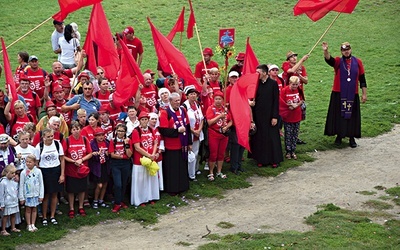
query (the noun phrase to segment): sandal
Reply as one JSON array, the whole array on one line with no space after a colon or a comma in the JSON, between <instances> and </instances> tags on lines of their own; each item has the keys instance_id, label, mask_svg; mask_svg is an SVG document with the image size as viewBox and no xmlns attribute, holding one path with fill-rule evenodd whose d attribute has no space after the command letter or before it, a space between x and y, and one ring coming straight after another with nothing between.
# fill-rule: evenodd
<instances>
[{"instance_id":1,"label":"sandal","mask_svg":"<svg viewBox=\"0 0 400 250\"><path fill-rule=\"evenodd\" d=\"M14 228L10 230L13 232L16 232L17 233L22 231L16 228Z\"/></svg>"},{"instance_id":2,"label":"sandal","mask_svg":"<svg viewBox=\"0 0 400 250\"><path fill-rule=\"evenodd\" d=\"M43 219L42 221L42 225L45 226L49 225L48 224L48 223L47 219Z\"/></svg>"},{"instance_id":3,"label":"sandal","mask_svg":"<svg viewBox=\"0 0 400 250\"><path fill-rule=\"evenodd\" d=\"M104 202L99 202L99 207L107 208L110 207L109 205Z\"/></svg>"},{"instance_id":4,"label":"sandal","mask_svg":"<svg viewBox=\"0 0 400 250\"><path fill-rule=\"evenodd\" d=\"M286 156L287 159L291 159L292 157L290 153L287 153Z\"/></svg>"},{"instance_id":5,"label":"sandal","mask_svg":"<svg viewBox=\"0 0 400 250\"><path fill-rule=\"evenodd\" d=\"M74 210L70 210L68 214L69 218L72 218L70 219L74 218L75 214Z\"/></svg>"},{"instance_id":6,"label":"sandal","mask_svg":"<svg viewBox=\"0 0 400 250\"><path fill-rule=\"evenodd\" d=\"M294 160L297 160L297 156L294 152L291 156Z\"/></svg>"},{"instance_id":7,"label":"sandal","mask_svg":"<svg viewBox=\"0 0 400 250\"><path fill-rule=\"evenodd\" d=\"M1 231L0 234L3 236L10 236L10 234L5 230Z\"/></svg>"},{"instance_id":8,"label":"sandal","mask_svg":"<svg viewBox=\"0 0 400 250\"><path fill-rule=\"evenodd\" d=\"M210 175L207 175L208 180L210 181L214 181L214 175L212 174L208 174Z\"/></svg>"},{"instance_id":9,"label":"sandal","mask_svg":"<svg viewBox=\"0 0 400 250\"><path fill-rule=\"evenodd\" d=\"M216 176L222 178L220 179L225 179L228 177L226 175L221 172L219 173L217 173Z\"/></svg>"},{"instance_id":10,"label":"sandal","mask_svg":"<svg viewBox=\"0 0 400 250\"><path fill-rule=\"evenodd\" d=\"M79 209L79 214L83 217L85 217L87 215L84 209L82 208Z\"/></svg>"},{"instance_id":11,"label":"sandal","mask_svg":"<svg viewBox=\"0 0 400 250\"><path fill-rule=\"evenodd\" d=\"M50 218L50 222L54 225L57 225L58 223L56 219L54 218Z\"/></svg>"}]
</instances>

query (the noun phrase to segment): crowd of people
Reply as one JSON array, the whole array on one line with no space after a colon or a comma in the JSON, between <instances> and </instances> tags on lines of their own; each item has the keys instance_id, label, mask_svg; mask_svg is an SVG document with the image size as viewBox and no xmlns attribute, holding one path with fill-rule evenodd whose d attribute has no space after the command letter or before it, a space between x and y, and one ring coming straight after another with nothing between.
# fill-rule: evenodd
<instances>
[{"instance_id":1,"label":"crowd of people","mask_svg":"<svg viewBox=\"0 0 400 250\"><path fill-rule=\"evenodd\" d=\"M10 232L20 232L16 225L21 222L20 207L24 205L27 230L33 232L38 230L35 224L37 216L41 217L41 225L57 224L58 206L61 201L69 205L68 217L72 219L77 215L86 216L86 208L109 208L114 214L130 206L141 206L152 205L160 199L160 191L174 196L185 192L201 172L200 163L205 162L204 170L209 181L229 178L223 171L224 161L230 164L229 171L237 175L246 170L242 167L244 148L238 142L234 120L229 107L231 91L242 73L245 54L241 51L236 58L237 62L229 72L225 85L220 77L218 63L212 60L213 52L211 48L204 48L203 55L205 60L196 65L194 76L202 87L201 91L186 83L176 75L158 68L158 78L155 84L155 73L150 68L143 73L144 83L125 105L115 105L113 101L114 79L107 78L107 73L100 65L95 73L84 69L75 60L74 53L81 50L77 25L54 21L55 29L51 37L53 51L58 55L58 60L52 64L52 72L47 72L39 66L39 57L23 52L18 53L18 65L14 78L17 86L18 100L14 100L10 92L0 90L0 170L2 177L0 184L0 208L2 212L2 224L1 235L9 235L6 229L10 226ZM297 159L296 145L306 143L298 138L300 122L305 119L305 105L304 85L309 83L304 63L308 59L308 54L297 60L297 53L288 51L286 61L282 63L283 74L279 74L279 67L274 64L257 66L259 77L255 98L250 100L247 108L251 110L250 156L260 168L269 165L275 168L285 159L281 144L282 126L284 129L284 147L287 159ZM132 27L127 27L122 33L134 57L140 65L143 59L143 45ZM344 137L350 137L350 147L355 145L354 137L360 137L356 119L348 124L350 134L338 127L327 126L326 134L338 134L337 143ZM363 67L356 71L356 65L352 63L350 77L362 81L363 101L366 100L366 87ZM347 68L342 68L340 59L334 59L327 53L327 43L323 44L326 63L345 72ZM350 44L346 43L341 47L343 56L351 50ZM330 105L341 104L339 95ZM330 111L328 115L340 115L340 107L338 112ZM70 82L74 74L78 75L76 82ZM359 111L353 107L353 113L359 115ZM357 105L356 97L351 100Z\"/></svg>"}]
</instances>

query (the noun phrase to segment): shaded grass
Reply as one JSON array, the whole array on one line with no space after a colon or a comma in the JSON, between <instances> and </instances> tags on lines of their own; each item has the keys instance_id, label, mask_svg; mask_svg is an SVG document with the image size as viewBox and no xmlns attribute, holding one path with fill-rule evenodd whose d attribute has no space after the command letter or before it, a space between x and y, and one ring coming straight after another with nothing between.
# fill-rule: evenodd
<instances>
[{"instance_id":1,"label":"shaded grass","mask_svg":"<svg viewBox=\"0 0 400 250\"><path fill-rule=\"evenodd\" d=\"M377 193L378 192L372 191L358 191L357 193L361 194L362 195L373 195Z\"/></svg>"},{"instance_id":2,"label":"shaded grass","mask_svg":"<svg viewBox=\"0 0 400 250\"><path fill-rule=\"evenodd\" d=\"M376 200L369 200L365 202L364 201L364 205L371 208L381 210L389 209L393 208L393 205L389 204L388 203Z\"/></svg>"}]
</instances>

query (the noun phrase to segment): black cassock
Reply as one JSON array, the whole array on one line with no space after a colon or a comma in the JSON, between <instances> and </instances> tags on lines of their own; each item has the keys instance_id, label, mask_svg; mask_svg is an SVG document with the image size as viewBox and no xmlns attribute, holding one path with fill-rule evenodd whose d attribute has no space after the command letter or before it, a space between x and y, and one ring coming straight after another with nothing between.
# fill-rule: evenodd
<instances>
[{"instance_id":1,"label":"black cassock","mask_svg":"<svg viewBox=\"0 0 400 250\"><path fill-rule=\"evenodd\" d=\"M283 161L283 156L278 124L274 126L271 125L272 118L278 119L279 115L279 89L276 81L270 78L268 78L265 82L259 81L258 87L256 92L255 101L255 105L252 109L253 119L257 128L257 132L251 137L250 146L251 144L252 158L257 161L257 163L265 165L274 164L278 164Z\"/></svg>"}]
</instances>

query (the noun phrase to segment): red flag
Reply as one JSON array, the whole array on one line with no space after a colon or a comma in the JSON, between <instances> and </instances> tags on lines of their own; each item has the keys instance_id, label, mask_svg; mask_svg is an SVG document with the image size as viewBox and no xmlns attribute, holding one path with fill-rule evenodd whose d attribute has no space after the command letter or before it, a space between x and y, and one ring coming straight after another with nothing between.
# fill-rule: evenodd
<instances>
[{"instance_id":1,"label":"red flag","mask_svg":"<svg viewBox=\"0 0 400 250\"><path fill-rule=\"evenodd\" d=\"M299 0L297 4L294 7L294 15L306 14L311 20L315 22L325 16L328 12L333 11L345 13L352 13L357 4L359 0L324 0L326 1L318 0Z\"/></svg>"},{"instance_id":2,"label":"red flag","mask_svg":"<svg viewBox=\"0 0 400 250\"><path fill-rule=\"evenodd\" d=\"M13 104L18 98L15 84L8 55L7 51L3 38L1 37L2 48L3 54L3 59L4 71L6 83L7 88L9 92L9 95L11 92L12 98L12 104L11 106L13 110Z\"/></svg>"},{"instance_id":3,"label":"red flag","mask_svg":"<svg viewBox=\"0 0 400 250\"><path fill-rule=\"evenodd\" d=\"M173 40L176 33L179 32L183 32L184 30L184 17L185 7L183 7L181 13L178 18L174 26L170 32L167 36L167 38L170 42L171 41Z\"/></svg>"},{"instance_id":4,"label":"red flag","mask_svg":"<svg viewBox=\"0 0 400 250\"><path fill-rule=\"evenodd\" d=\"M139 84L144 84L144 79L139 67L126 45L122 39L118 38L121 46L122 47L121 52L121 61L120 65L121 65L116 83L116 90L113 95L113 102L117 105L121 105L127 102L130 98L136 94Z\"/></svg>"},{"instance_id":5,"label":"red flag","mask_svg":"<svg viewBox=\"0 0 400 250\"><path fill-rule=\"evenodd\" d=\"M87 56L87 62L85 68L93 72L97 72L96 67L100 66L104 68L106 73L106 77L110 79L115 80L117 76L120 65L120 60L117 51L115 47L111 30L108 24L107 19L102 6L101 3L96 3L93 7L89 23L87 36L83 48L86 52Z\"/></svg>"},{"instance_id":6,"label":"red flag","mask_svg":"<svg viewBox=\"0 0 400 250\"><path fill-rule=\"evenodd\" d=\"M249 43L249 38L247 38L246 50L246 54L244 64L243 72L242 76L238 79L237 83L233 86L230 97L230 106L233 117L234 122L238 140L238 143L244 147L250 152L250 148L248 138L248 133L250 129L251 116L250 114L251 110L249 104L249 99L254 97L257 86L259 75L256 71L256 67L258 66L258 60L255 55L253 50Z\"/></svg>"},{"instance_id":7,"label":"red flag","mask_svg":"<svg viewBox=\"0 0 400 250\"><path fill-rule=\"evenodd\" d=\"M259 62L249 42L249 37L247 38L246 47L245 58L243 68L243 74L254 74L256 73L256 69L259 64ZM249 98L254 98L256 89L257 88L258 78L255 80L255 84L251 84L247 87L247 94ZM254 78L252 82L253 83L254 82Z\"/></svg>"},{"instance_id":8,"label":"red flag","mask_svg":"<svg viewBox=\"0 0 400 250\"><path fill-rule=\"evenodd\" d=\"M53 15L53 19L60 21L63 21L68 15L69 14L81 8L101 2L103 0L58 0L58 2L60 7L60 11Z\"/></svg>"},{"instance_id":9,"label":"red flag","mask_svg":"<svg viewBox=\"0 0 400 250\"><path fill-rule=\"evenodd\" d=\"M190 67L188 62L184 55L158 30L156 28L150 20L151 19L147 18L150 25L156 53L161 67L164 72L170 72L172 71L178 75L178 77L183 78L185 82L185 85L189 85L193 84L200 93L202 88L198 83L193 74Z\"/></svg>"},{"instance_id":10,"label":"red flag","mask_svg":"<svg viewBox=\"0 0 400 250\"><path fill-rule=\"evenodd\" d=\"M190 10L190 14L188 22L187 31L187 38L190 39L193 37L193 29L196 23L196 22L194 14L194 10L193 9L191 0L189 0Z\"/></svg>"}]
</instances>

